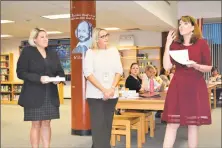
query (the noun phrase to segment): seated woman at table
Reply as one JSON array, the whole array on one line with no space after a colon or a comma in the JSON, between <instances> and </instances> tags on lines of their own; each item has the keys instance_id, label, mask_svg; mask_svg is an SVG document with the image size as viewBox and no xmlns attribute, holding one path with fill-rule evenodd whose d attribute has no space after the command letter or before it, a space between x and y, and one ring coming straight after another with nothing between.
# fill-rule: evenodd
<instances>
[{"instance_id":1,"label":"seated woman at table","mask_svg":"<svg viewBox=\"0 0 222 148\"><path fill-rule=\"evenodd\" d=\"M155 76L154 77L156 81L160 84L164 83L163 82L163 81L160 77L158 72L158 68L156 66L152 66L155 68Z\"/></svg>"},{"instance_id":2,"label":"seated woman at table","mask_svg":"<svg viewBox=\"0 0 222 148\"><path fill-rule=\"evenodd\" d=\"M221 76L218 71L217 67L213 67L211 71L211 77L209 79L209 83L220 82L221 82L222 77ZM217 88L216 91L216 98L219 99L222 92L222 88Z\"/></svg>"},{"instance_id":3,"label":"seated woman at table","mask_svg":"<svg viewBox=\"0 0 222 148\"><path fill-rule=\"evenodd\" d=\"M217 67L213 67L211 71L211 77L209 78L209 82L212 82L210 83L215 82L220 82L221 80L221 76L218 71Z\"/></svg>"},{"instance_id":4,"label":"seated woman at table","mask_svg":"<svg viewBox=\"0 0 222 148\"><path fill-rule=\"evenodd\" d=\"M130 90L136 90L137 94L138 92L142 92L145 90L142 87L142 80L139 76L139 67L138 63L132 63L130 67L130 73L129 71L130 75L127 78L125 83L125 87L129 89Z\"/></svg>"},{"instance_id":5,"label":"seated woman at table","mask_svg":"<svg viewBox=\"0 0 222 148\"><path fill-rule=\"evenodd\" d=\"M126 80L125 84L125 88L128 88L130 90L136 90L137 93L143 93L144 91L144 89L142 87L142 80L139 76L139 67L138 63L132 63L130 67L129 74L129 75ZM129 109L125 109L127 110L117 110L116 109L115 114L119 115L123 112L144 112L140 110Z\"/></svg>"},{"instance_id":6,"label":"seated woman at table","mask_svg":"<svg viewBox=\"0 0 222 148\"><path fill-rule=\"evenodd\" d=\"M170 75L169 73L170 81L171 81L173 77L176 70L175 64L170 70Z\"/></svg>"},{"instance_id":7,"label":"seated woman at table","mask_svg":"<svg viewBox=\"0 0 222 148\"><path fill-rule=\"evenodd\" d=\"M163 67L160 72L160 77L163 81L165 83L166 87L168 87L170 83L170 78L169 71L166 71Z\"/></svg>"}]
</instances>

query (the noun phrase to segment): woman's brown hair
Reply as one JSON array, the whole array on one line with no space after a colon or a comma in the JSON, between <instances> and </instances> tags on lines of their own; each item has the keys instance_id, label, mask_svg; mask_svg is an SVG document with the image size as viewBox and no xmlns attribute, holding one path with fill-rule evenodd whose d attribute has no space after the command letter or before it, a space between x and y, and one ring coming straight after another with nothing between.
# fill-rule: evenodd
<instances>
[{"instance_id":1,"label":"woman's brown hair","mask_svg":"<svg viewBox=\"0 0 222 148\"><path fill-rule=\"evenodd\" d=\"M132 63L130 67L129 74L131 74L131 70L134 65L138 65L139 67L139 64L137 63Z\"/></svg>"},{"instance_id":2,"label":"woman's brown hair","mask_svg":"<svg viewBox=\"0 0 222 148\"><path fill-rule=\"evenodd\" d=\"M191 23L192 26L194 26L194 28L192 36L190 40L190 44L192 44L197 43L195 42L199 39L202 39L202 34L200 29L196 21L193 17L189 16L182 16L179 21L179 22L181 21ZM177 34L177 36L176 41L180 43L181 44L185 43L184 42L184 39L182 35L180 33L178 29Z\"/></svg>"}]
</instances>

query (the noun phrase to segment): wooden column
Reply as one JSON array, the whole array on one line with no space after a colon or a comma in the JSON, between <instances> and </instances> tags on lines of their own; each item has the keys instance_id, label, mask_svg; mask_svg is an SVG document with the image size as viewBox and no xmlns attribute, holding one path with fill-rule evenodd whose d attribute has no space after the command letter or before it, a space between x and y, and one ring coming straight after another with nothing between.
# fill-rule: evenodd
<instances>
[{"instance_id":1,"label":"wooden column","mask_svg":"<svg viewBox=\"0 0 222 148\"><path fill-rule=\"evenodd\" d=\"M83 62L85 54L91 43L92 35L92 30L96 23L95 21L96 11L96 1L78 1L70 0L70 4L71 36L70 45L71 43L71 53L72 51L71 58L71 131L72 135L91 135L90 119L88 105L85 99L85 78L83 74Z\"/></svg>"},{"instance_id":2,"label":"wooden column","mask_svg":"<svg viewBox=\"0 0 222 148\"><path fill-rule=\"evenodd\" d=\"M163 66L163 56L165 49L165 45L167 40L168 32L163 32L161 33L162 37L162 41L161 54L161 69Z\"/></svg>"}]
</instances>

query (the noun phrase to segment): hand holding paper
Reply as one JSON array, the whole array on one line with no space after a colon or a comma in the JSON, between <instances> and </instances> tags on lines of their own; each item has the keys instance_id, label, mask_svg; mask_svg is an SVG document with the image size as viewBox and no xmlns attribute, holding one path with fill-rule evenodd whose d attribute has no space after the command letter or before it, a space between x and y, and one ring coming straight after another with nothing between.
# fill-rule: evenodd
<instances>
[{"instance_id":1,"label":"hand holding paper","mask_svg":"<svg viewBox=\"0 0 222 148\"><path fill-rule=\"evenodd\" d=\"M189 57L188 50L186 49L182 50L177 50L169 51L170 56L177 62L181 64L186 65L194 64L197 63L191 60L189 60Z\"/></svg>"},{"instance_id":2,"label":"hand holding paper","mask_svg":"<svg viewBox=\"0 0 222 148\"><path fill-rule=\"evenodd\" d=\"M58 76L54 77L46 77L48 78L44 81L50 82L54 82L52 83L57 84L61 82L65 82L65 77L61 77Z\"/></svg>"}]
</instances>

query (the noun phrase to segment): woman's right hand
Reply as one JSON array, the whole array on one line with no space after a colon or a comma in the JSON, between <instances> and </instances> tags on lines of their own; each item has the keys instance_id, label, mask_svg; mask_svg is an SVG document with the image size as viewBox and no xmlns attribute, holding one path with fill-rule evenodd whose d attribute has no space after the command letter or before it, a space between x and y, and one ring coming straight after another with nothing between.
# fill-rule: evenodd
<instances>
[{"instance_id":1,"label":"woman's right hand","mask_svg":"<svg viewBox=\"0 0 222 148\"><path fill-rule=\"evenodd\" d=\"M175 30L171 30L171 32L170 30L167 37L166 46L168 46L169 47L175 39L176 37L176 31Z\"/></svg>"},{"instance_id":2,"label":"woman's right hand","mask_svg":"<svg viewBox=\"0 0 222 148\"><path fill-rule=\"evenodd\" d=\"M140 88L139 93L144 93L145 91L145 90L142 86L141 89Z\"/></svg>"},{"instance_id":3,"label":"woman's right hand","mask_svg":"<svg viewBox=\"0 0 222 148\"><path fill-rule=\"evenodd\" d=\"M46 81L46 80L50 77L46 76L41 76L40 80L42 84L46 84L50 82Z\"/></svg>"}]
</instances>

